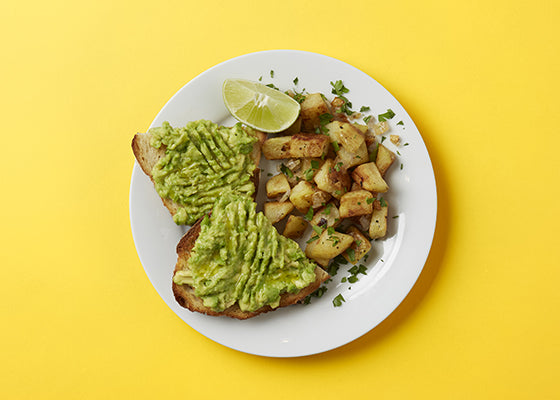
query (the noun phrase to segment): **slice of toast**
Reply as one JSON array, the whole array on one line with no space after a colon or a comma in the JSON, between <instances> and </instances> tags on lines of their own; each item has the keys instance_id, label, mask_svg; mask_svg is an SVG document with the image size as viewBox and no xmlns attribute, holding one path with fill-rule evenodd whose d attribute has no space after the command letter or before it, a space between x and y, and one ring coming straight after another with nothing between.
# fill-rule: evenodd
<instances>
[{"instance_id":1,"label":"slice of toast","mask_svg":"<svg viewBox=\"0 0 560 400\"><path fill-rule=\"evenodd\" d=\"M135 157L139 165L145 174L150 178L153 184L152 170L159 160L165 156L165 150L166 146L162 145L159 149L155 148L150 145L151 133L137 133L132 140L132 149ZM258 140L254 143L253 151L251 157L257 168L255 169L251 180L255 187L254 197L256 197L259 184L260 169L258 168L261 156L261 147L267 135L259 131L254 130ZM181 206L169 198L162 198L163 205L168 209L173 217Z\"/></svg>"},{"instance_id":2,"label":"slice of toast","mask_svg":"<svg viewBox=\"0 0 560 400\"><path fill-rule=\"evenodd\" d=\"M182 306L192 311L214 316L225 316L237 319L247 319L277 309L269 306L265 306L252 312L242 311L236 303L223 311L217 312L208 307L204 306L202 299L196 296L193 287L186 285L179 285L173 282L172 288L176 301ZM318 266L315 269L316 280L306 287L295 293L285 293L281 295L279 307L283 307L295 304L304 300L310 294L319 288L322 283L330 277L328 273ZM183 269L189 258L193 247L200 233L201 228L200 225L202 218L181 238L176 248L178 256L174 274L178 271Z\"/></svg>"}]
</instances>

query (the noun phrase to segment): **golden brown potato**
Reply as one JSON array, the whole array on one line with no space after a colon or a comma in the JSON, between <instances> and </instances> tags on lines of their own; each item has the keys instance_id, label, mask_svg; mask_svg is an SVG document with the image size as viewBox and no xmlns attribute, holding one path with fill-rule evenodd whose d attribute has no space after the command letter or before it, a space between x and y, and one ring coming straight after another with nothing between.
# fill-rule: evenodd
<instances>
[{"instance_id":1,"label":"golden brown potato","mask_svg":"<svg viewBox=\"0 0 560 400\"><path fill-rule=\"evenodd\" d=\"M289 152L291 158L321 157L327 152L330 141L326 135L318 134L296 134L291 137Z\"/></svg>"},{"instance_id":2,"label":"golden brown potato","mask_svg":"<svg viewBox=\"0 0 560 400\"><path fill-rule=\"evenodd\" d=\"M323 97L320 93L313 93L307 95L304 100L300 105L301 109L300 114L302 122L302 132L315 132L316 128L320 127L320 115L330 113L329 105L325 101Z\"/></svg>"},{"instance_id":3,"label":"golden brown potato","mask_svg":"<svg viewBox=\"0 0 560 400\"><path fill-rule=\"evenodd\" d=\"M354 181L360 184L362 188L374 192L383 193L388 191L389 187L381 175L375 163L370 161L369 163L362 164L355 168L352 174Z\"/></svg>"},{"instance_id":4,"label":"golden brown potato","mask_svg":"<svg viewBox=\"0 0 560 400\"><path fill-rule=\"evenodd\" d=\"M341 162L344 169L348 169L361 164L368 162L369 158L366 143L365 145L365 141L355 152L350 152L344 147L340 147L335 160L335 165Z\"/></svg>"},{"instance_id":5,"label":"golden brown potato","mask_svg":"<svg viewBox=\"0 0 560 400\"><path fill-rule=\"evenodd\" d=\"M340 162L336 164L334 160L328 158L316 174L314 180L318 188L330 194L334 197L338 199L345 193L348 191L351 185L351 180L347 171L342 168L342 163Z\"/></svg>"},{"instance_id":6,"label":"golden brown potato","mask_svg":"<svg viewBox=\"0 0 560 400\"><path fill-rule=\"evenodd\" d=\"M353 237L354 241L348 250L343 253L343 257L348 261L355 264L361 259L369 252L371 248L371 244L366 236L362 234L360 230L354 226L350 226L346 233Z\"/></svg>"},{"instance_id":7,"label":"golden brown potato","mask_svg":"<svg viewBox=\"0 0 560 400\"><path fill-rule=\"evenodd\" d=\"M262 153L264 157L270 160L274 160L281 159L290 158L290 146L291 136L280 136L276 137L270 138L263 143L262 148Z\"/></svg>"},{"instance_id":8,"label":"golden brown potato","mask_svg":"<svg viewBox=\"0 0 560 400\"><path fill-rule=\"evenodd\" d=\"M264 203L264 213L267 218L274 224L286 217L289 213L293 211L294 206L291 202L285 201L287 202L268 202Z\"/></svg>"},{"instance_id":9,"label":"golden brown potato","mask_svg":"<svg viewBox=\"0 0 560 400\"><path fill-rule=\"evenodd\" d=\"M293 135L301 132L302 120L300 115L292 125L287 129L279 133L282 135Z\"/></svg>"},{"instance_id":10,"label":"golden brown potato","mask_svg":"<svg viewBox=\"0 0 560 400\"><path fill-rule=\"evenodd\" d=\"M283 234L286 237L294 239L300 238L306 230L308 224L306 220L302 217L293 215L289 215Z\"/></svg>"},{"instance_id":11,"label":"golden brown potato","mask_svg":"<svg viewBox=\"0 0 560 400\"><path fill-rule=\"evenodd\" d=\"M271 160L291 158L318 157L322 157L328 151L329 143L329 137L319 134L297 134L290 136L280 136L267 139L263 145L262 151L265 158Z\"/></svg>"},{"instance_id":12,"label":"golden brown potato","mask_svg":"<svg viewBox=\"0 0 560 400\"><path fill-rule=\"evenodd\" d=\"M308 257L312 259L331 259L341 254L350 247L354 240L352 236L334 231L334 229L325 229L319 237L318 239L308 243L305 252Z\"/></svg>"},{"instance_id":13,"label":"golden brown potato","mask_svg":"<svg viewBox=\"0 0 560 400\"><path fill-rule=\"evenodd\" d=\"M292 204L302 213L306 213L311 206L313 202L313 196L315 189L311 183L306 181L301 181L292 188L289 199Z\"/></svg>"},{"instance_id":14,"label":"golden brown potato","mask_svg":"<svg viewBox=\"0 0 560 400\"><path fill-rule=\"evenodd\" d=\"M384 206L378 207L374 207L374 209L369 229L369 235L371 239L374 239L384 237L386 234L387 228L387 224L388 206L385 202Z\"/></svg>"},{"instance_id":15,"label":"golden brown potato","mask_svg":"<svg viewBox=\"0 0 560 400\"><path fill-rule=\"evenodd\" d=\"M339 211L335 204L331 202L324 207L316 211L313 216L310 222L313 225L318 226L322 228L331 227L335 227L339 225L342 221Z\"/></svg>"},{"instance_id":16,"label":"golden brown potato","mask_svg":"<svg viewBox=\"0 0 560 400\"><path fill-rule=\"evenodd\" d=\"M371 214L373 211L373 203L374 199L372 193L367 190L358 190L349 192L343 195L340 200L340 205L339 209L341 218L346 218L363 215Z\"/></svg>"},{"instance_id":17,"label":"golden brown potato","mask_svg":"<svg viewBox=\"0 0 560 400\"><path fill-rule=\"evenodd\" d=\"M359 129L350 123L335 120L325 125L324 127L332 142L336 142L350 152L355 153L365 141L364 136Z\"/></svg>"},{"instance_id":18,"label":"golden brown potato","mask_svg":"<svg viewBox=\"0 0 560 400\"><path fill-rule=\"evenodd\" d=\"M274 198L283 194L290 190L290 185L287 178L284 174L279 174L272 177L267 181L266 185L266 189L267 197Z\"/></svg>"},{"instance_id":19,"label":"golden brown potato","mask_svg":"<svg viewBox=\"0 0 560 400\"><path fill-rule=\"evenodd\" d=\"M392 165L396 158L395 154L380 143L378 147L375 163L381 175L384 175L388 168Z\"/></svg>"}]
</instances>

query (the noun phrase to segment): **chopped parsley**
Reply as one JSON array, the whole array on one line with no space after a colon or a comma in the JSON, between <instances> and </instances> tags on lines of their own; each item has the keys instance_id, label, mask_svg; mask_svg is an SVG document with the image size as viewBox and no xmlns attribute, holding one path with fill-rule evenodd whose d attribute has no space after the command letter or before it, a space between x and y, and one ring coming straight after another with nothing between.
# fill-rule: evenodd
<instances>
[{"instance_id":1,"label":"chopped parsley","mask_svg":"<svg viewBox=\"0 0 560 400\"><path fill-rule=\"evenodd\" d=\"M313 218L314 212L312 207L311 206L305 216L305 219L309 221Z\"/></svg>"},{"instance_id":2,"label":"chopped parsley","mask_svg":"<svg viewBox=\"0 0 560 400\"><path fill-rule=\"evenodd\" d=\"M404 123L402 120L396 123L398 124L395 125L403 125L404 127Z\"/></svg>"},{"instance_id":3,"label":"chopped parsley","mask_svg":"<svg viewBox=\"0 0 560 400\"><path fill-rule=\"evenodd\" d=\"M342 305L342 302L345 302L345 300L342 294L338 294L333 300L333 305L336 307L338 307Z\"/></svg>"},{"instance_id":4,"label":"chopped parsley","mask_svg":"<svg viewBox=\"0 0 560 400\"><path fill-rule=\"evenodd\" d=\"M266 85L264 86L266 86L274 89L279 91L280 89L273 84L271 83Z\"/></svg>"},{"instance_id":5,"label":"chopped parsley","mask_svg":"<svg viewBox=\"0 0 560 400\"><path fill-rule=\"evenodd\" d=\"M380 123L381 122L388 120L386 119L392 119L395 115L395 113L390 109L388 109L387 112L378 115L378 119Z\"/></svg>"},{"instance_id":6,"label":"chopped parsley","mask_svg":"<svg viewBox=\"0 0 560 400\"><path fill-rule=\"evenodd\" d=\"M332 142L332 145L335 152L338 152L340 149L338 142Z\"/></svg>"},{"instance_id":7,"label":"chopped parsley","mask_svg":"<svg viewBox=\"0 0 560 400\"><path fill-rule=\"evenodd\" d=\"M371 120L372 116L370 115L369 115L365 117L364 116L363 120L366 124Z\"/></svg>"},{"instance_id":8,"label":"chopped parsley","mask_svg":"<svg viewBox=\"0 0 560 400\"><path fill-rule=\"evenodd\" d=\"M375 200L375 198L371 197L372 198L367 198L366 201L367 204L372 204Z\"/></svg>"},{"instance_id":9,"label":"chopped parsley","mask_svg":"<svg viewBox=\"0 0 560 400\"><path fill-rule=\"evenodd\" d=\"M380 203L382 207L387 207L387 204L384 198L382 196L380 199Z\"/></svg>"},{"instance_id":10,"label":"chopped parsley","mask_svg":"<svg viewBox=\"0 0 560 400\"><path fill-rule=\"evenodd\" d=\"M281 172L285 174L289 178L293 178L293 173L287 166L282 163L280 167Z\"/></svg>"},{"instance_id":11,"label":"chopped parsley","mask_svg":"<svg viewBox=\"0 0 560 400\"><path fill-rule=\"evenodd\" d=\"M272 70L270 70L270 77L273 78L274 78L274 71Z\"/></svg>"},{"instance_id":12,"label":"chopped parsley","mask_svg":"<svg viewBox=\"0 0 560 400\"><path fill-rule=\"evenodd\" d=\"M315 160L311 160L311 168L316 169L320 168L319 167L319 161Z\"/></svg>"},{"instance_id":13,"label":"chopped parsley","mask_svg":"<svg viewBox=\"0 0 560 400\"><path fill-rule=\"evenodd\" d=\"M316 225L312 225L312 228L317 235L321 235L323 231L322 228Z\"/></svg>"},{"instance_id":14,"label":"chopped parsley","mask_svg":"<svg viewBox=\"0 0 560 400\"><path fill-rule=\"evenodd\" d=\"M370 107L368 106L363 106L360 108L360 112L365 112L370 110Z\"/></svg>"},{"instance_id":15,"label":"chopped parsley","mask_svg":"<svg viewBox=\"0 0 560 400\"><path fill-rule=\"evenodd\" d=\"M299 79L297 76L293 81L294 85L297 85L299 81Z\"/></svg>"}]
</instances>

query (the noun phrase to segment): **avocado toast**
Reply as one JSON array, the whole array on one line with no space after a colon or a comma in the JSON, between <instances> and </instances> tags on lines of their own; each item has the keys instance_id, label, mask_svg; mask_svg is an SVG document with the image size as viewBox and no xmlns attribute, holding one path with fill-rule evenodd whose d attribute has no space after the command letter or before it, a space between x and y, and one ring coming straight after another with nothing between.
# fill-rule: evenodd
<instances>
[{"instance_id":1,"label":"avocado toast","mask_svg":"<svg viewBox=\"0 0 560 400\"><path fill-rule=\"evenodd\" d=\"M256 211L256 203L246 196L229 193L223 196L215 203L211 215L201 219L182 237L177 246L177 262L174 273L172 286L174 295L178 303L189 310L215 316L221 315L239 319L247 319L268 311L300 302L317 289L329 276L325 271L306 257L296 242L279 234L265 215Z\"/></svg>"},{"instance_id":2,"label":"avocado toast","mask_svg":"<svg viewBox=\"0 0 560 400\"><path fill-rule=\"evenodd\" d=\"M266 134L238 124L230 128L221 127L208 120L191 121L185 127L175 128L165 121L161 127L152 128L145 133L139 133L134 136L132 143L133 153L144 173L149 176L164 205L168 209L176 223L180 225L191 225L211 210L214 202L224 191L246 194L255 197L258 186L260 150Z\"/></svg>"}]
</instances>

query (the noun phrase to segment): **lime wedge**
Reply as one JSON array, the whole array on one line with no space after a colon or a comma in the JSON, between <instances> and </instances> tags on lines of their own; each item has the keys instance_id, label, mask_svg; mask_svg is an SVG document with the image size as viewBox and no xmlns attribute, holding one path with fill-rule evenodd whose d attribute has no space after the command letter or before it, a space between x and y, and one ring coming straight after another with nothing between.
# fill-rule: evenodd
<instances>
[{"instance_id":1,"label":"lime wedge","mask_svg":"<svg viewBox=\"0 0 560 400\"><path fill-rule=\"evenodd\" d=\"M226 106L230 113L239 121L253 128L263 132L273 133L282 131L288 128L294 123L298 116L300 111L300 107L299 103L286 94L275 89L268 87L263 84L243 79L226 79L223 84L222 91L223 99Z\"/></svg>"}]
</instances>

